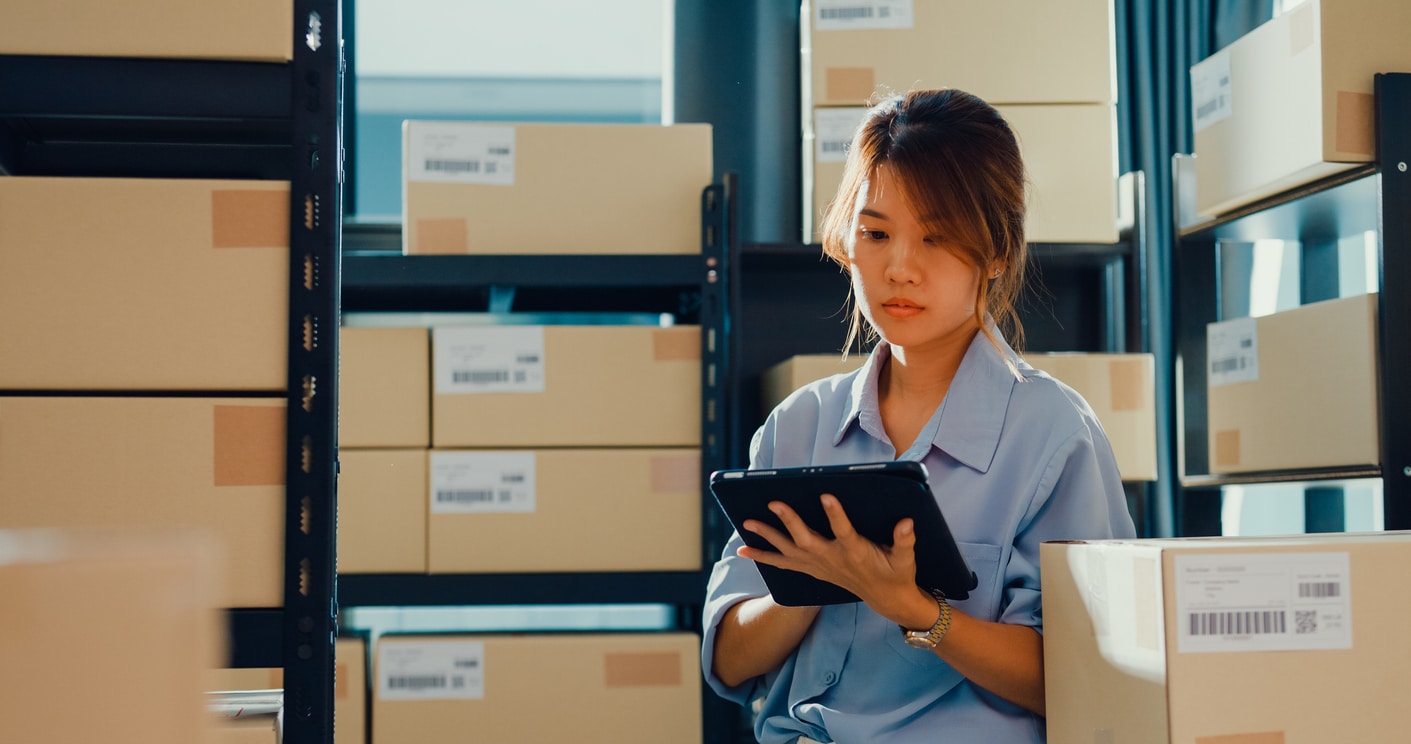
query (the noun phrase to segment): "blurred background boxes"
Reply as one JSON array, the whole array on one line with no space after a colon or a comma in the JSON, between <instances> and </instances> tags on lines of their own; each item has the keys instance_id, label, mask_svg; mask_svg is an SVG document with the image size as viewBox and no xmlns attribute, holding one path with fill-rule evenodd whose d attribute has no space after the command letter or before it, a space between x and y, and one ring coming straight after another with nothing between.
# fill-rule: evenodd
<instances>
[{"instance_id":1,"label":"blurred background boxes","mask_svg":"<svg viewBox=\"0 0 1411 744\"><path fill-rule=\"evenodd\" d=\"M340 449L338 531L338 569L341 574L376 573L427 573L428 451L424 449Z\"/></svg>"},{"instance_id":2,"label":"blurred background boxes","mask_svg":"<svg viewBox=\"0 0 1411 744\"><path fill-rule=\"evenodd\" d=\"M413 254L691 254L701 251L701 192L713 179L711 127L705 124L652 125L636 124L520 124L408 121L403 126L404 253Z\"/></svg>"},{"instance_id":3,"label":"blurred background boxes","mask_svg":"<svg viewBox=\"0 0 1411 744\"><path fill-rule=\"evenodd\" d=\"M371 744L396 744L409 741L438 744L464 741L467 731L474 731L476 741L574 741L586 738L619 744L659 744L663 742L700 742L702 736L700 640L694 633L572 634L417 636L381 636L375 648Z\"/></svg>"},{"instance_id":4,"label":"blurred background boxes","mask_svg":"<svg viewBox=\"0 0 1411 744\"><path fill-rule=\"evenodd\" d=\"M1212 217L1268 196L1372 160L1375 154L1373 85L1375 73L1411 70L1411 44L1407 44L1405 30L1411 27L1411 4L1381 0L1310 0L1272 19L1191 68L1197 213Z\"/></svg>"},{"instance_id":5,"label":"blurred background boxes","mask_svg":"<svg viewBox=\"0 0 1411 744\"><path fill-rule=\"evenodd\" d=\"M367 680L368 651L366 642L360 637L339 637L335 642L334 695L334 744L367 744L368 685ZM205 670L203 690L211 691L281 690L284 686L283 669L237 669L223 668ZM246 742L274 742L273 731L267 720L219 720L212 744L234 744Z\"/></svg>"},{"instance_id":6,"label":"blurred background boxes","mask_svg":"<svg viewBox=\"0 0 1411 744\"><path fill-rule=\"evenodd\" d=\"M1044 607L1048 739L1055 744L1091 744L1094 740L1202 744L1206 742L1378 742L1404 739L1404 716L1398 705L1387 705L1389 691L1411 687L1411 669L1398 661L1411 656L1411 642L1404 630L1411 603L1406 592L1386 590L1404 583L1405 566L1411 557L1411 532L1307 535L1264 538L1215 538L1045 543L1041 549Z\"/></svg>"},{"instance_id":7,"label":"blurred background boxes","mask_svg":"<svg viewBox=\"0 0 1411 744\"><path fill-rule=\"evenodd\" d=\"M186 530L0 530L0 709L4 742L103 742L107 744L188 744L201 741L208 722L202 697L202 671L217 665L225 651L224 616L217 612L223 564L204 535ZM0 488L8 502L16 491Z\"/></svg>"},{"instance_id":8,"label":"blurred background boxes","mask_svg":"<svg viewBox=\"0 0 1411 744\"><path fill-rule=\"evenodd\" d=\"M701 461L699 449L560 449L525 451L432 451L428 559L430 573L653 571L698 571L701 567Z\"/></svg>"},{"instance_id":9,"label":"blurred background boxes","mask_svg":"<svg viewBox=\"0 0 1411 744\"><path fill-rule=\"evenodd\" d=\"M433 328L432 442L435 448L482 447L698 446L701 434L701 340L698 326L476 326Z\"/></svg>"},{"instance_id":10,"label":"blurred background boxes","mask_svg":"<svg viewBox=\"0 0 1411 744\"><path fill-rule=\"evenodd\" d=\"M344 327L340 329L339 404L339 445L344 448L427 448L430 443L430 333L426 327Z\"/></svg>"},{"instance_id":11,"label":"blurred background boxes","mask_svg":"<svg viewBox=\"0 0 1411 744\"><path fill-rule=\"evenodd\" d=\"M1379 464L1380 458L1377 359L1378 294L1373 293L1314 303L1266 316L1210 324L1207 328L1207 423L1210 470L1214 474Z\"/></svg>"},{"instance_id":12,"label":"blurred background boxes","mask_svg":"<svg viewBox=\"0 0 1411 744\"><path fill-rule=\"evenodd\" d=\"M289 190L286 182L12 177L0 179L0 389L45 390L282 391L287 386L289 266Z\"/></svg>"},{"instance_id":13,"label":"blurred background boxes","mask_svg":"<svg viewBox=\"0 0 1411 744\"><path fill-rule=\"evenodd\" d=\"M0 397L0 528L101 526L199 528L214 536L229 568L217 595L222 607L277 607L283 604L285 489L285 404L282 399L153 397L38 397Z\"/></svg>"},{"instance_id":14,"label":"blurred background boxes","mask_svg":"<svg viewBox=\"0 0 1411 744\"><path fill-rule=\"evenodd\" d=\"M294 0L247 0L237 3L220 0L126 0L120 4L98 0L66 0L62 2L31 2L9 3L6 8L6 22L0 26L0 54L209 59L283 62L292 59Z\"/></svg>"}]
</instances>

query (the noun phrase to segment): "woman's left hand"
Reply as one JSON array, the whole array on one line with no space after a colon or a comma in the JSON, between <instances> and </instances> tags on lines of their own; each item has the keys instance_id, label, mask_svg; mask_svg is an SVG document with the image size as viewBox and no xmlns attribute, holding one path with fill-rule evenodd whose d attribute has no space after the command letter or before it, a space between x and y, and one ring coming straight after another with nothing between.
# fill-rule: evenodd
<instances>
[{"instance_id":1,"label":"woman's left hand","mask_svg":"<svg viewBox=\"0 0 1411 744\"><path fill-rule=\"evenodd\" d=\"M911 519L902 519L894 527L893 544L889 547L879 545L858 534L838 500L832 494L822 494L820 499L834 536L831 540L808 527L795 511L782 502L770 502L769 507L780 519L787 531L782 532L763 522L748 519L741 527L762 537L777 549L779 553L747 547L740 548L738 554L759 563L804 573L837 585L851 592L883 616L895 619L906 613L904 605L917 595L914 527Z\"/></svg>"}]
</instances>

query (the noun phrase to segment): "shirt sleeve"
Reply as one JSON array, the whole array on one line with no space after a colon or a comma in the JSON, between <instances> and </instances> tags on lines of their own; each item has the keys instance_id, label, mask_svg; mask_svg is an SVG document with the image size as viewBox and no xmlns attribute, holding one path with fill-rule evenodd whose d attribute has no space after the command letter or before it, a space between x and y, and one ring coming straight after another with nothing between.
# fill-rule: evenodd
<instances>
[{"instance_id":1,"label":"shirt sleeve","mask_svg":"<svg viewBox=\"0 0 1411 744\"><path fill-rule=\"evenodd\" d=\"M758 682L752 681L733 687L727 686L713 674L714 645L719 623L728 609L742 600L768 595L768 590L754 562L735 554L744 543L738 534L733 532L712 570L707 587L703 612L701 660L703 673L710 687L722 697L741 704L746 704ZM770 468L773 462L771 439L767 430L772 430L771 422L767 422L754 434L750 449L750 468Z\"/></svg>"},{"instance_id":2,"label":"shirt sleeve","mask_svg":"<svg viewBox=\"0 0 1411 744\"><path fill-rule=\"evenodd\" d=\"M1089 415L1084 417L1085 424L1055 449L1040 479L1038 488L1020 525L1005 573L1003 609L1000 622L1028 625L1042 632L1042 616L1039 549L1043 542L1053 540L1125 538L1135 537L1135 529L1127 506L1125 494L1111 448L1101 428Z\"/></svg>"}]
</instances>

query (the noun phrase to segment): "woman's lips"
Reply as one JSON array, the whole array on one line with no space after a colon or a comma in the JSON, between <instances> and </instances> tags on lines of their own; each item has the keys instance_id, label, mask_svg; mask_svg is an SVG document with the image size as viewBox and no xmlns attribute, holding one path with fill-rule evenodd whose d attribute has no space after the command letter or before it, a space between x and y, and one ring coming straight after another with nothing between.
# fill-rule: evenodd
<instances>
[{"instance_id":1,"label":"woman's lips","mask_svg":"<svg viewBox=\"0 0 1411 744\"><path fill-rule=\"evenodd\" d=\"M892 317L899 318L907 318L912 317L922 312L923 308L909 301L901 299L890 299L882 302L882 308L885 313Z\"/></svg>"}]
</instances>

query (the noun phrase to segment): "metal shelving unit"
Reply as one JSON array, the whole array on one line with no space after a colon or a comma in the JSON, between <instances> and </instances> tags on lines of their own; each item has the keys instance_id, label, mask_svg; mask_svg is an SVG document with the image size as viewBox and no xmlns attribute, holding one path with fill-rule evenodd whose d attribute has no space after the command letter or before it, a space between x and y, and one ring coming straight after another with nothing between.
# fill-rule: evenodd
<instances>
[{"instance_id":1,"label":"metal shelving unit","mask_svg":"<svg viewBox=\"0 0 1411 744\"><path fill-rule=\"evenodd\" d=\"M343 288L347 311L404 312L637 312L673 314L682 322L699 324L702 338L702 429L701 466L702 566L713 564L728 534L707 491L708 473L726 466L730 402L730 308L728 296L733 225L734 176L727 173L723 183L707 186L701 196L701 251L699 255L559 255L401 256L399 230L392 226L350 227L348 242L361 248L344 257ZM706 575L702 571L650 572L421 575L391 574L346 575L338 578L342 606L533 605L648 603L674 605L679 629L699 632ZM703 699L706 742L721 741L735 714L707 690Z\"/></svg>"},{"instance_id":2,"label":"metal shelving unit","mask_svg":"<svg viewBox=\"0 0 1411 744\"><path fill-rule=\"evenodd\" d=\"M0 56L0 174L27 176L274 179L291 182L289 355L284 606L228 610L232 665L283 667L285 683L284 741L294 744L332 742L334 681L337 379L342 161L342 69L339 3L334 0L294 0L293 61L284 63L28 56Z\"/></svg>"},{"instance_id":3,"label":"metal shelving unit","mask_svg":"<svg viewBox=\"0 0 1411 744\"><path fill-rule=\"evenodd\" d=\"M1317 520L1316 509L1341 508L1341 499L1320 497L1341 492L1337 482L1354 479L1380 479L1386 529L1411 529L1411 432L1403 423L1411 413L1411 393L1400 380L1411 363L1411 341L1402 324L1411 316L1411 296L1403 290L1411 276L1411 141L1411 74L1383 74L1376 77L1377 161L1291 190L1198 224L1177 227L1177 285L1175 329L1182 380L1184 454L1176 503L1178 534L1212 534L1220 529L1220 489L1225 486L1268 483L1305 483L1309 485L1308 520ZM1380 272L1378 345L1381 466L1308 469L1226 475L1210 474L1206 446L1206 323L1221 320L1222 251L1247 250L1247 246L1231 245L1265 239L1296 241L1302 245L1305 300L1329 299L1328 279L1336 280L1336 271L1324 271L1329 247L1342 238L1368 232L1376 232Z\"/></svg>"}]
</instances>

